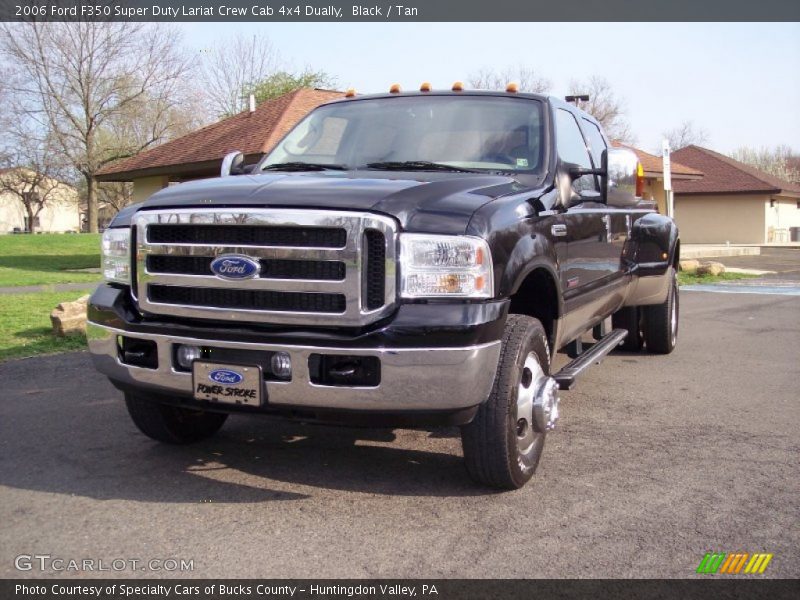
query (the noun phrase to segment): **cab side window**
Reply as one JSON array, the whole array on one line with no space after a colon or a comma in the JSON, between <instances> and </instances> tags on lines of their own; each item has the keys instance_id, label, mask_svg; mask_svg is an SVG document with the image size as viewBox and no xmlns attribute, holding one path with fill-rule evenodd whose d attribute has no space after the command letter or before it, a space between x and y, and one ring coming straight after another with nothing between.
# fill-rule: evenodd
<instances>
[{"instance_id":1,"label":"cab side window","mask_svg":"<svg viewBox=\"0 0 800 600\"><path fill-rule=\"evenodd\" d=\"M595 168L600 168L602 163L602 152L607 149L607 145L598 126L594 123L584 118L583 121L583 127L588 139L591 154L594 162Z\"/></svg>"},{"instance_id":2,"label":"cab side window","mask_svg":"<svg viewBox=\"0 0 800 600\"><path fill-rule=\"evenodd\" d=\"M556 125L557 145L559 157L562 161L575 164L580 167L589 169L593 168L588 149L575 117L569 111L562 109L556 109ZM585 190L596 190L595 179L593 175L585 175L573 181L573 188L578 192Z\"/></svg>"}]
</instances>

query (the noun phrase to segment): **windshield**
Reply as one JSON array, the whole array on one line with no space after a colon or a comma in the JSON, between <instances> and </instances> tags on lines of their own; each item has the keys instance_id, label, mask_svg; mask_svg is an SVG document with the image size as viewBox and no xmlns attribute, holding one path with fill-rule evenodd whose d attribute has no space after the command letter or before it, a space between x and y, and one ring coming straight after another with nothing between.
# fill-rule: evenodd
<instances>
[{"instance_id":1,"label":"windshield","mask_svg":"<svg viewBox=\"0 0 800 600\"><path fill-rule=\"evenodd\" d=\"M318 108L297 125L261 162L260 169L280 169L282 164L290 164L292 169L298 169L298 163L305 163L314 168L379 169L498 171L532 172L541 170L543 159L543 131L542 102L531 99L463 95L459 96L416 96L370 99L336 103Z\"/></svg>"}]
</instances>

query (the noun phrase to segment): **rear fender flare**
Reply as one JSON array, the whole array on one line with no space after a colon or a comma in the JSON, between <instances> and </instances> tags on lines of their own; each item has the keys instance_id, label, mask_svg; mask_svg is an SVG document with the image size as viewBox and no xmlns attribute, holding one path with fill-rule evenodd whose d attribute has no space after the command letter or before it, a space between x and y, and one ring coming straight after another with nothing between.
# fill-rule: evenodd
<instances>
[{"instance_id":1,"label":"rear fender flare","mask_svg":"<svg viewBox=\"0 0 800 600\"><path fill-rule=\"evenodd\" d=\"M629 268L639 277L658 276L666 274L670 266L676 266L679 259L679 231L674 221L670 218L663 215L653 213L644 216L634 222L629 239L625 246L623 257Z\"/></svg>"}]
</instances>

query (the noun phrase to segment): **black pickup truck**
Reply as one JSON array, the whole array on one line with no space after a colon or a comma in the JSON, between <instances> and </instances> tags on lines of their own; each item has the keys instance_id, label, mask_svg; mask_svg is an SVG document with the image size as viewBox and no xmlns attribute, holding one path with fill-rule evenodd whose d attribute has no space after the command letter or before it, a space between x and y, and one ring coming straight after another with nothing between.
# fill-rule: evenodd
<instances>
[{"instance_id":1,"label":"black pickup truck","mask_svg":"<svg viewBox=\"0 0 800 600\"><path fill-rule=\"evenodd\" d=\"M678 234L675 224L637 196L642 173L634 153L611 147L597 120L561 99L517 92L476 92L455 90L344 97L314 110L256 165L245 165L241 153L224 158L221 177L172 186L119 213L102 239L105 280L90 299L88 336L94 363L123 393L132 420L147 436L167 443L186 443L212 436L230 413L267 414L314 422L395 427L461 426L466 469L478 483L501 488L520 488L531 478L541 457L546 436L558 419L559 390L571 389L579 373L615 348L668 354L675 346L678 327ZM550 367L556 351L567 351L573 360L555 374Z\"/></svg>"}]
</instances>

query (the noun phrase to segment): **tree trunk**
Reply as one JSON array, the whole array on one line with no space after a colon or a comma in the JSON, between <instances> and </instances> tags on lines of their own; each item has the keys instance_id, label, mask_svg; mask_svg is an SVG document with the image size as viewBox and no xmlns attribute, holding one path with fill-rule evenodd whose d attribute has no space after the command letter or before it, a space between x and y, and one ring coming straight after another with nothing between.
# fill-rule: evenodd
<instances>
[{"instance_id":1,"label":"tree trunk","mask_svg":"<svg viewBox=\"0 0 800 600\"><path fill-rule=\"evenodd\" d=\"M27 233L34 233L34 219L35 217L31 206L26 203L25 207L27 215L27 221L25 229Z\"/></svg>"},{"instance_id":2,"label":"tree trunk","mask_svg":"<svg viewBox=\"0 0 800 600\"><path fill-rule=\"evenodd\" d=\"M97 184L93 176L85 173L84 175L87 186L87 231L90 233L98 233L98 212L97 189Z\"/></svg>"}]
</instances>

